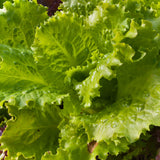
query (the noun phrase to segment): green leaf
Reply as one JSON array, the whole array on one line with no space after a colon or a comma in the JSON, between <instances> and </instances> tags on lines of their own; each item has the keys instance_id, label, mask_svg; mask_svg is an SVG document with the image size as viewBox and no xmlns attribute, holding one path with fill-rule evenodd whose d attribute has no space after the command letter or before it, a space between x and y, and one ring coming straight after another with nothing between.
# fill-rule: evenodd
<instances>
[{"instance_id":1,"label":"green leaf","mask_svg":"<svg viewBox=\"0 0 160 160\"><path fill-rule=\"evenodd\" d=\"M64 72L69 69L69 67L80 65L86 65L88 60L90 59L92 55L96 54L98 52L93 40L91 38L87 33L83 27L80 20L75 16L71 14L66 15L66 14L61 13L57 13L55 16L48 20L48 22L43 25L38 29L37 28L36 38L34 43L32 47L35 53L35 59L41 64L43 63L44 66L50 64L50 67L58 72Z\"/></svg>"},{"instance_id":2,"label":"green leaf","mask_svg":"<svg viewBox=\"0 0 160 160\"><path fill-rule=\"evenodd\" d=\"M61 119L58 115L57 110L54 106L46 106L44 110L43 111L38 109L27 109L17 110L17 116L15 120L13 119L8 121L7 123L7 127L0 140L2 145L1 148L9 150L8 155L8 159L13 159L17 157L22 153L23 154L25 158L30 158L34 156L37 160L40 160L42 155L47 151L51 150L54 154L55 153L58 146L58 139L59 131L57 127Z\"/></svg>"},{"instance_id":3,"label":"green leaf","mask_svg":"<svg viewBox=\"0 0 160 160\"><path fill-rule=\"evenodd\" d=\"M96 140L97 142L101 142L105 141L108 147L109 152L113 154L118 154L119 152L123 152L128 149L128 144L132 143L139 139L141 133L145 130L149 130L150 124L160 126L159 115L159 105L160 101L159 96L159 78L160 80L159 74L160 70L155 61L157 58L157 51L153 50L152 54L148 55L141 61L131 64L122 65L117 72L117 76L118 86L117 96L115 97L115 101L112 105L106 106L106 108L98 113L94 113L90 115L84 115L80 121L84 123L84 127L88 136L89 141Z\"/></svg>"},{"instance_id":4,"label":"green leaf","mask_svg":"<svg viewBox=\"0 0 160 160\"><path fill-rule=\"evenodd\" d=\"M0 9L4 8L3 7L3 3L7 1L13 2L13 0L1 0L0 3Z\"/></svg>"},{"instance_id":5,"label":"green leaf","mask_svg":"<svg viewBox=\"0 0 160 160\"><path fill-rule=\"evenodd\" d=\"M14 0L14 3L12 3L8 1L4 3L4 7L0 11L0 43L3 44L9 45L13 47L17 47L22 48L24 47L29 49L33 42L35 34L35 31L36 27L46 19L47 19L47 13L45 8L44 7L37 4L33 1L23 0L24 1L18 0Z\"/></svg>"},{"instance_id":6,"label":"green leaf","mask_svg":"<svg viewBox=\"0 0 160 160\"><path fill-rule=\"evenodd\" d=\"M53 85L52 80L53 82L54 77L51 77L48 79L43 71L34 61L32 52L28 50L13 49L9 47L4 45L0 45L0 57L1 61L0 67L1 65L0 72L0 86L1 84L0 93L0 100L2 104L6 101L7 101L7 105L14 106L16 106L20 108L27 107L31 108L35 108L37 104L41 106L42 107L46 105L47 104L53 104L55 103L60 104L62 98L68 96L68 94L65 90L64 85L60 87L64 88L62 93L61 91L56 89L56 85L52 86ZM48 71L51 75L52 73L48 68Z\"/></svg>"},{"instance_id":7,"label":"green leaf","mask_svg":"<svg viewBox=\"0 0 160 160\"><path fill-rule=\"evenodd\" d=\"M77 119L68 118L68 120L66 119L63 120L60 124L58 128L61 130L60 135L61 139L60 140L60 146L58 150L57 154L53 155L55 156L55 159L60 159L61 156L64 155L66 160L78 159L78 160L82 159L87 160L89 159L89 154L87 146L87 139L88 139L81 122L78 122Z\"/></svg>"},{"instance_id":8,"label":"green leaf","mask_svg":"<svg viewBox=\"0 0 160 160\"><path fill-rule=\"evenodd\" d=\"M36 0L32 1L22 0L14 0L14 3L9 2L5 2L3 8L0 12L0 50L0 97L1 105L7 106L12 119L7 122L7 128L1 138L2 149L10 150L8 159L31 159L44 160L61 159L72 160L76 159L81 160L88 160L99 159L106 160L108 153L117 155L128 150L130 145L139 139L141 134L149 130L149 125L155 125L160 126L160 122L159 118L160 112L159 107L160 87L159 83L160 79L159 32L159 1L128 0L120 1L116 0L104 1L95 0L91 1L75 0L71 1L64 0L60 7L61 11L57 13L45 22L47 18L44 7L36 5ZM95 143L95 148L91 145Z\"/></svg>"},{"instance_id":9,"label":"green leaf","mask_svg":"<svg viewBox=\"0 0 160 160\"><path fill-rule=\"evenodd\" d=\"M117 76L118 86L117 95L114 100L112 104L105 106L106 107L100 110L102 111L87 113L82 110L81 114L75 116L71 116L69 120L66 119L59 127L61 130L61 138L60 149L63 149L67 155L68 159L73 156L74 158L74 149L78 155L80 154L85 155L85 158L90 159L89 158L93 159L98 155L102 160L107 158L107 153L116 155L129 149L128 145L136 141L140 138L141 133L143 133L147 130L149 130L150 125L154 125L158 126L160 125L159 114L160 114L159 107L160 102L159 95L160 86L159 85L160 77L159 75L160 71L159 67L159 63L155 61L159 59L158 50L153 49L141 60L134 63L124 64L117 69ZM91 154L85 152L87 145L94 140L97 141L98 145ZM78 150L76 149L79 145L83 146L85 150ZM86 138L82 139L82 134ZM60 156L60 153L55 156ZM96 105L103 105L100 103ZM93 103L92 106L93 107L95 103Z\"/></svg>"},{"instance_id":10,"label":"green leaf","mask_svg":"<svg viewBox=\"0 0 160 160\"><path fill-rule=\"evenodd\" d=\"M33 57L32 52L28 50L25 50L13 49L5 45L0 45L0 59L1 63L0 74L0 84L6 87L10 88L11 86L14 87L15 87L16 84L21 81L28 81L31 83L35 83L43 85L47 85L47 84L42 77L38 72Z\"/></svg>"},{"instance_id":11,"label":"green leaf","mask_svg":"<svg viewBox=\"0 0 160 160\"><path fill-rule=\"evenodd\" d=\"M121 62L115 57L111 55L107 56L103 59L98 62L96 68L90 71L89 75L85 80L80 83L78 83L75 87L76 90L78 90L78 95L79 93L80 97L83 97L83 103L85 107L87 107L91 106L91 98L98 97L100 96L100 92L99 91L100 87L99 83L100 79L104 77L105 78L109 80L113 79L114 78L116 74L112 69L111 67L114 66L114 67L122 65L121 64Z\"/></svg>"},{"instance_id":12,"label":"green leaf","mask_svg":"<svg viewBox=\"0 0 160 160\"><path fill-rule=\"evenodd\" d=\"M54 159L59 160L63 159L64 160L68 160L68 157L66 156L68 156L66 152L60 149L59 150L58 148L57 153L56 155L53 155L51 151L47 152L43 155L42 160L53 160Z\"/></svg>"},{"instance_id":13,"label":"green leaf","mask_svg":"<svg viewBox=\"0 0 160 160\"><path fill-rule=\"evenodd\" d=\"M71 12L79 14L77 15L82 15L86 16L90 14L94 9L100 1L101 0L91 0L93 1L85 0L62 0L63 2L59 8L66 12L70 11Z\"/></svg>"},{"instance_id":14,"label":"green leaf","mask_svg":"<svg viewBox=\"0 0 160 160\"><path fill-rule=\"evenodd\" d=\"M112 3L110 2L112 1L105 1L101 3L100 3L93 12L93 13L86 17L86 24L88 27L88 31L92 36L95 41L97 46L101 53L106 54L110 53L114 51L114 47L115 42L120 42L123 38L123 34L127 31L129 27L130 19L125 16L125 13L124 6L119 5Z\"/></svg>"}]
</instances>

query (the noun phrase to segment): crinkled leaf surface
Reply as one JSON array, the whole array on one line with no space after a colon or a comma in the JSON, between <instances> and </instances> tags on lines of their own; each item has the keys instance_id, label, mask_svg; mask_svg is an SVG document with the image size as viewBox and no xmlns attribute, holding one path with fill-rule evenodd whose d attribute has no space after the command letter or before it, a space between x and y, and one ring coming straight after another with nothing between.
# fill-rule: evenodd
<instances>
[{"instance_id":1,"label":"crinkled leaf surface","mask_svg":"<svg viewBox=\"0 0 160 160\"><path fill-rule=\"evenodd\" d=\"M52 83L52 78L48 79L43 71L34 61L32 52L29 50L27 50L13 49L5 45L0 45L1 69L0 67L0 82L1 86L0 91L1 95L1 99L2 105L6 100L9 106L16 106L19 108L27 107L31 108L35 108L37 104L43 108L46 104L50 104L56 102L54 103L60 104L62 98L67 96L68 93L65 91L65 87L63 85L63 92L59 92L56 87L52 86L51 81ZM48 74L52 74L48 68Z\"/></svg>"},{"instance_id":2,"label":"crinkled leaf surface","mask_svg":"<svg viewBox=\"0 0 160 160\"><path fill-rule=\"evenodd\" d=\"M66 12L69 11L77 13L77 14L86 16L90 14L96 7L100 1L101 0L91 0L93 1L85 0L63 0L63 2L59 8Z\"/></svg>"},{"instance_id":3,"label":"crinkled leaf surface","mask_svg":"<svg viewBox=\"0 0 160 160\"><path fill-rule=\"evenodd\" d=\"M160 73L159 64L154 60L159 58L155 49L153 52L147 56L141 61L137 62L133 64L127 64L127 66L121 66L118 71L117 75L118 83L118 88L116 100L112 105L109 105L104 109L98 113L85 113L80 115L76 117L74 116L70 119L68 124L63 123L60 125L62 138L61 142L61 146L65 152L68 156L68 159L75 159L70 157L74 156L74 151L78 154L86 155L85 156L86 159L94 159L98 154L101 159L106 159L108 152L112 154L117 154L128 150L128 145L134 142L139 139L141 133L149 129L149 125L159 125L160 122L159 117L159 105L160 101L159 96L159 71ZM91 154L86 154L87 144L94 140L98 141L98 145L95 149ZM84 146L84 150L80 150L76 151L76 145ZM56 156L59 158L61 155L59 151ZM124 76L122 73L123 73L129 76ZM73 139L68 140L70 136Z\"/></svg>"},{"instance_id":4,"label":"crinkled leaf surface","mask_svg":"<svg viewBox=\"0 0 160 160\"><path fill-rule=\"evenodd\" d=\"M3 8L3 3L8 0L2 0L0 2L0 9ZM13 0L9 0L9 1L13 2Z\"/></svg>"},{"instance_id":5,"label":"crinkled leaf surface","mask_svg":"<svg viewBox=\"0 0 160 160\"><path fill-rule=\"evenodd\" d=\"M13 159L17 157L19 153L23 153L24 157L28 158L34 156L35 156L37 160L39 159L40 160L45 151L51 150L54 154L55 153L58 146L58 137L59 131L57 128L57 126L60 120L61 120L57 113L57 111L55 107L51 106L46 106L44 111L42 111L38 109L27 109L17 110L17 116L15 120L9 120L7 124L7 128L3 134L3 136L1 139L2 147L8 149L9 153L8 157L9 159Z\"/></svg>"},{"instance_id":6,"label":"crinkled leaf surface","mask_svg":"<svg viewBox=\"0 0 160 160\"><path fill-rule=\"evenodd\" d=\"M36 27L46 19L47 19L47 15L45 7L39 6L33 1L23 0L25 1L19 0L14 0L14 3L12 3L8 1L5 2L4 5L3 9L0 9L0 43L2 44L6 44L15 47L26 48L30 48L31 44L33 43L35 32Z\"/></svg>"},{"instance_id":7,"label":"crinkled leaf surface","mask_svg":"<svg viewBox=\"0 0 160 160\"><path fill-rule=\"evenodd\" d=\"M36 38L32 47L32 48L34 52L34 57L37 62L41 67L43 71L43 73L47 73L46 74L45 76L52 77L50 76L55 77L52 79L52 83L53 83L60 86L58 87L64 86L64 80L66 76L66 73L70 68L78 66L86 66L86 65L94 63L99 54L94 42L91 37L83 27L80 20L74 15L70 14L66 15L62 13L57 13L55 16L48 20L45 24L40 27L42 28L37 29L36 36ZM48 74L48 68L50 68L53 74L52 75ZM58 80L58 85L57 83Z\"/></svg>"},{"instance_id":8,"label":"crinkled leaf surface","mask_svg":"<svg viewBox=\"0 0 160 160\"><path fill-rule=\"evenodd\" d=\"M103 77L109 80L113 79L115 77L115 73L114 72L111 68L111 66L117 66L121 65L121 63L118 58L113 57L109 57L109 55L106 59L105 57L104 60L100 60L98 63L97 67L91 71L89 77L87 78L83 81L75 86L75 89L79 91L80 96L84 97L83 100L84 106L86 106L86 107L91 105L91 98L98 97L100 96L100 92L99 91L100 87L99 82L102 77Z\"/></svg>"},{"instance_id":9,"label":"crinkled leaf surface","mask_svg":"<svg viewBox=\"0 0 160 160\"><path fill-rule=\"evenodd\" d=\"M36 34L36 38L32 47L35 52L35 59L40 63L44 63L44 65L48 64L49 63L52 70L56 70L60 72L62 71L66 71L69 67L80 65L86 65L87 61L89 61L93 55L97 53L97 49L94 43L94 42L84 29L81 23L81 19L80 21L76 15L70 14L57 13L55 16L50 19L43 25L38 29Z\"/></svg>"},{"instance_id":10,"label":"crinkled leaf surface","mask_svg":"<svg viewBox=\"0 0 160 160\"><path fill-rule=\"evenodd\" d=\"M8 107L10 113L13 117L7 123L7 128L1 138L2 148L9 150L9 155L8 159L30 159L34 158L45 160L60 159L73 160L77 159L92 160L98 158L106 160L108 153L118 155L116 154L129 150L128 145L138 140L141 134L149 129L150 124L160 126L160 122L159 117L160 113L159 86L160 77L159 52L159 1L130 0L120 1L115 0L98 2L100 0L87 1L71 0L64 0L60 11L46 21L46 14L45 9L34 2L23 0L15 0L14 3L5 2L4 7L0 12L0 21L2 24L0 27L0 57L0 97L1 103ZM96 146L90 149L92 142L96 142ZM29 26L34 22L32 29Z\"/></svg>"},{"instance_id":11,"label":"crinkled leaf surface","mask_svg":"<svg viewBox=\"0 0 160 160\"><path fill-rule=\"evenodd\" d=\"M156 32L152 28L152 23L146 20L143 20L140 25L134 21L127 19L124 15L126 14L123 7L121 8L114 4L110 4L106 2L101 5L97 7L93 13L89 16L87 25L90 25L92 31L88 31L95 40L95 44L99 46L103 45L103 46L110 50L106 50L101 48L100 51L106 55L102 56L104 54L100 54L99 58L96 62L96 67L91 68L91 71L83 71L82 67L82 77L84 74L84 79L82 79L81 83L76 83L75 88L78 92L83 101L84 106L90 106L92 102L91 102L93 98L101 96L99 90L101 88L100 84L100 80L103 78L110 80L116 77L117 70L118 66L121 66L122 64L134 62L141 60L145 56L147 52L149 52L150 47L156 46L156 42L153 40L156 36ZM68 75L72 77L77 71L78 76L79 68L73 70L73 69L68 72ZM112 44L108 44L103 40L104 38ZM110 27L109 24L105 22L110 20ZM117 15L122 13L122 14L119 18ZM105 16L106 20L103 21ZM130 29L127 28L130 26ZM109 49L111 46L111 50ZM102 45L101 40L103 43Z\"/></svg>"}]
</instances>

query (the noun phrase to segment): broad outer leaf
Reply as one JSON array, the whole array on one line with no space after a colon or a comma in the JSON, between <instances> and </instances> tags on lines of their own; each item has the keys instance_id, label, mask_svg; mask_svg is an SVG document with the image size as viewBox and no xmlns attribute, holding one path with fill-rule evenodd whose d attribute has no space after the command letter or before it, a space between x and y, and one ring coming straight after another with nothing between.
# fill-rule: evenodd
<instances>
[{"instance_id":1,"label":"broad outer leaf","mask_svg":"<svg viewBox=\"0 0 160 160\"><path fill-rule=\"evenodd\" d=\"M0 45L0 57L1 61L0 67L1 65L0 72L0 100L2 103L7 100L8 104L6 105L15 106L21 108L25 107L34 108L35 108L37 104L43 108L46 104L54 104L54 102L58 104L62 103L61 102L62 97L64 97L68 95L65 91L64 87L62 86L64 92L59 92L60 90L57 91L56 86L55 84L51 85L52 79L54 79L54 77L50 77L50 80L46 77L44 72L37 66L33 58L33 54L30 50L14 49L9 47L5 45ZM48 74L52 74L48 68Z\"/></svg>"},{"instance_id":2,"label":"broad outer leaf","mask_svg":"<svg viewBox=\"0 0 160 160\"><path fill-rule=\"evenodd\" d=\"M19 156L22 152L25 158L36 157L36 160L40 160L42 155L47 151L51 150L54 154L55 153L58 146L58 137L59 131L57 128L58 124L61 119L58 115L57 113L57 109L52 105L50 106L46 106L44 111L37 109L27 109L17 110L17 116L15 120L9 120L7 124L7 127L0 140L1 140L2 147L3 149L7 149L9 154L8 159L14 159Z\"/></svg>"}]
</instances>

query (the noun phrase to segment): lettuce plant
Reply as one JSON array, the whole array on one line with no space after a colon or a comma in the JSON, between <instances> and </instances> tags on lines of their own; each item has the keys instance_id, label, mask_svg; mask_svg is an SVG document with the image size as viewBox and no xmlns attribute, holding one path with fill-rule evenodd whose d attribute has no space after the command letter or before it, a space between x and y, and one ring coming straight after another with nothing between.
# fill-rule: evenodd
<instances>
[{"instance_id":1,"label":"lettuce plant","mask_svg":"<svg viewBox=\"0 0 160 160\"><path fill-rule=\"evenodd\" d=\"M6 128L0 139L1 147L8 155L5 159L12 160L81 160L92 160L97 159L106 160L109 154L116 155L125 152L129 150L129 146L139 140L141 134L149 130L151 125L156 126L160 126L160 56L159 52L160 48L160 2L157 0L125 0L121 1L115 0L63 0L57 12L51 17L48 17L46 8L37 4L36 0L15 0L13 1L0 2L0 99L1 109L7 108L8 112L11 117L6 123Z\"/></svg>"}]
</instances>

